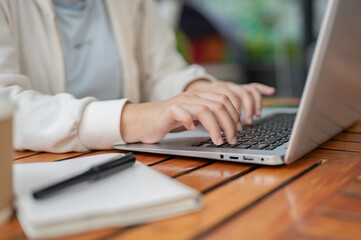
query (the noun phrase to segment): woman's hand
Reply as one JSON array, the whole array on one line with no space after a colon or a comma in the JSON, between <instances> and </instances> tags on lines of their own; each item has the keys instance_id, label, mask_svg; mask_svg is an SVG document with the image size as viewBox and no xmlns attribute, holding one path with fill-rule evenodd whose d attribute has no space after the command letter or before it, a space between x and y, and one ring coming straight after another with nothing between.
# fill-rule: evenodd
<instances>
[{"instance_id":1,"label":"woman's hand","mask_svg":"<svg viewBox=\"0 0 361 240\"><path fill-rule=\"evenodd\" d=\"M217 93L223 94L227 96L231 101L234 107L240 115L240 111L243 106L245 114L244 118L246 124L252 124L252 119L253 115L260 117L261 113L262 105L262 95L270 95L274 94L275 90L274 88L258 83L254 83L241 85L230 82L218 81L220 82L211 82L207 80L199 80L193 82L187 86L186 91L193 90L199 90Z\"/></svg>"},{"instance_id":2,"label":"woman's hand","mask_svg":"<svg viewBox=\"0 0 361 240\"><path fill-rule=\"evenodd\" d=\"M214 144L219 145L223 144L221 133L223 131L229 144L237 144L236 131L242 129L241 118L241 107L245 108L245 120L247 124L251 124L253 115L260 116L262 107L261 94L270 95L274 93L275 89L265 85L256 83L242 85L226 82L212 82L200 80L189 85L185 92L166 100L139 104L133 104L129 103L124 106L120 127L121 134L125 142L130 143L134 142L153 143L159 142L167 134L171 131L182 126L189 130L194 130L195 126L194 121L199 121L209 133Z\"/></svg>"},{"instance_id":3,"label":"woman's hand","mask_svg":"<svg viewBox=\"0 0 361 240\"><path fill-rule=\"evenodd\" d=\"M176 128L183 126L189 130L194 130L195 126L194 121L199 121L209 133L214 144L219 145L223 143L221 131L224 131L228 143L233 144L237 144L236 131L242 128L239 112L235 107L231 100L227 95L215 92L197 91L189 90L169 99L162 101L137 104L133 104L129 103L124 106L121 122L120 129L124 141L128 143L134 142L153 143L159 142L167 133Z\"/></svg>"}]
</instances>

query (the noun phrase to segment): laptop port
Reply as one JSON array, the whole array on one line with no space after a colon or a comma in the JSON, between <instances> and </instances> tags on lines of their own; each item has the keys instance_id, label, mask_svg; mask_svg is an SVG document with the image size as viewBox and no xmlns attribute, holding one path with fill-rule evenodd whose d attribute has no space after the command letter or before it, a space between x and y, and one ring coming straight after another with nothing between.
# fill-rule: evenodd
<instances>
[{"instance_id":1,"label":"laptop port","mask_svg":"<svg viewBox=\"0 0 361 240\"><path fill-rule=\"evenodd\" d=\"M233 156L228 157L232 160L238 160L240 158Z\"/></svg>"},{"instance_id":2,"label":"laptop port","mask_svg":"<svg viewBox=\"0 0 361 240\"><path fill-rule=\"evenodd\" d=\"M254 158L252 157L248 157L244 156L243 159L247 161L254 161Z\"/></svg>"}]
</instances>

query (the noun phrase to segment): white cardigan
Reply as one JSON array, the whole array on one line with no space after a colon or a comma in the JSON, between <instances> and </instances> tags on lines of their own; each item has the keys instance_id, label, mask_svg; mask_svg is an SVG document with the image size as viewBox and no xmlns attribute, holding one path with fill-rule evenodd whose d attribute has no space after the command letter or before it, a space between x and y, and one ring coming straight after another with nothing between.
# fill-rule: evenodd
<instances>
[{"instance_id":1,"label":"white cardigan","mask_svg":"<svg viewBox=\"0 0 361 240\"><path fill-rule=\"evenodd\" d=\"M120 99L109 101L99 101L91 97L76 99L69 94L65 93L65 79L63 58L60 39L56 24L52 0L0 0L0 94L7 94L17 107L14 116L14 147L18 150L30 149L36 151L62 152L75 151L85 151L91 149L110 149L114 143L124 143L119 129L122 109L128 99L133 102L152 101L165 99L182 92L187 84L199 78L207 78L213 80L200 66L188 66L176 51L174 38L172 30L159 16L152 0L106 0L106 4L121 59L123 74L123 86L125 99Z\"/></svg>"}]
</instances>

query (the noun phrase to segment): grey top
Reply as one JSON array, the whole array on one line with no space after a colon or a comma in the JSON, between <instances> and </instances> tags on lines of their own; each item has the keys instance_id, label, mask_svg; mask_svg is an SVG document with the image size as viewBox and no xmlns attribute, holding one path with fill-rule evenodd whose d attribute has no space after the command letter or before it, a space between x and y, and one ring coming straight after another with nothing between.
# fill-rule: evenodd
<instances>
[{"instance_id":1,"label":"grey top","mask_svg":"<svg viewBox=\"0 0 361 240\"><path fill-rule=\"evenodd\" d=\"M61 38L64 57L66 84L66 91L78 98L93 96L100 100L105 100L118 99L122 97L122 75L120 59L111 26L103 0L88 0L80 2L73 2L66 0L53 0L57 23Z\"/></svg>"}]
</instances>

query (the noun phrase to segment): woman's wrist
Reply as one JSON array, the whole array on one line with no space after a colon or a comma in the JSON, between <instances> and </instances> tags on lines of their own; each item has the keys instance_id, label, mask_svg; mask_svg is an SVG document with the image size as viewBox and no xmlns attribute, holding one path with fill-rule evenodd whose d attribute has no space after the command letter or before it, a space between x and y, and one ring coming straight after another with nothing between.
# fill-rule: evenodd
<instances>
[{"instance_id":1,"label":"woman's wrist","mask_svg":"<svg viewBox=\"0 0 361 240\"><path fill-rule=\"evenodd\" d=\"M195 80L191 82L185 87L184 91L197 90L199 90L203 88L201 87L205 85L203 84L208 84L212 82L213 81L211 81L207 79L199 79Z\"/></svg>"},{"instance_id":2,"label":"woman's wrist","mask_svg":"<svg viewBox=\"0 0 361 240\"><path fill-rule=\"evenodd\" d=\"M140 117L140 104L126 103L128 104L125 104L123 109L120 121L120 132L123 139L126 143L130 143L139 142L140 140L138 136L139 136L139 132L140 124L139 125Z\"/></svg>"}]
</instances>

